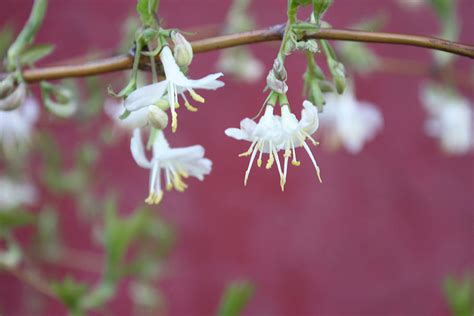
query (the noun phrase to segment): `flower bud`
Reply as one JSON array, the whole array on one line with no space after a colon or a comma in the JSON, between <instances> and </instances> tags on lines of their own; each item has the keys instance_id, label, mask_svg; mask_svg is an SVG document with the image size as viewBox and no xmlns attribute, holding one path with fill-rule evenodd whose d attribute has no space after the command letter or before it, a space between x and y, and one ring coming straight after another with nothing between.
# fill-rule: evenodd
<instances>
[{"instance_id":1,"label":"flower bud","mask_svg":"<svg viewBox=\"0 0 474 316\"><path fill-rule=\"evenodd\" d=\"M10 85L8 82L2 82L0 85L0 111L10 111L15 109L19 107L24 101L26 97L27 93L27 88L26 84L20 83L15 89L13 84Z\"/></svg>"},{"instance_id":2,"label":"flower bud","mask_svg":"<svg viewBox=\"0 0 474 316\"><path fill-rule=\"evenodd\" d=\"M345 68L343 64L333 59L328 59L328 65L331 73L333 77L334 83L336 85L336 89L339 94L341 94L344 92L346 85Z\"/></svg>"},{"instance_id":3,"label":"flower bud","mask_svg":"<svg viewBox=\"0 0 474 316\"><path fill-rule=\"evenodd\" d=\"M151 126L157 129L162 130L166 128L168 124L168 117L166 113L158 107L156 106L151 106L149 107L148 116L148 120Z\"/></svg>"},{"instance_id":4,"label":"flower bud","mask_svg":"<svg viewBox=\"0 0 474 316\"><path fill-rule=\"evenodd\" d=\"M286 83L283 81L276 78L275 73L272 69L268 74L267 79L267 86L272 90L280 94L284 94L288 91L288 87Z\"/></svg>"},{"instance_id":5,"label":"flower bud","mask_svg":"<svg viewBox=\"0 0 474 316\"><path fill-rule=\"evenodd\" d=\"M191 44L189 43L181 33L174 31L171 34L171 38L174 44L174 57L178 65L182 67L186 67L190 65L192 61L193 57L193 52Z\"/></svg>"}]
</instances>

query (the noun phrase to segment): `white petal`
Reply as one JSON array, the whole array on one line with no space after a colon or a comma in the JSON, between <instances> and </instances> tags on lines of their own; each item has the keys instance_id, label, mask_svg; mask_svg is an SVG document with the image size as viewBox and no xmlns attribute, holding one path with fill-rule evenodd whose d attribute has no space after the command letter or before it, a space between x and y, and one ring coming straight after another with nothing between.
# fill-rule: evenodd
<instances>
[{"instance_id":1,"label":"white petal","mask_svg":"<svg viewBox=\"0 0 474 316\"><path fill-rule=\"evenodd\" d=\"M130 146L132 155L135 161L140 167L145 168L151 168L152 166L151 162L147 159L145 154L143 142L142 141L140 129L136 129L133 131L133 135L131 139L131 144Z\"/></svg>"},{"instance_id":2,"label":"white petal","mask_svg":"<svg viewBox=\"0 0 474 316\"><path fill-rule=\"evenodd\" d=\"M134 111L146 106L152 105L162 98L167 89L168 83L166 80L160 82L144 86L136 90L129 95L125 101L124 106L129 111Z\"/></svg>"},{"instance_id":3,"label":"white petal","mask_svg":"<svg viewBox=\"0 0 474 316\"><path fill-rule=\"evenodd\" d=\"M164 68L166 78L178 86L188 88L198 88L203 89L214 90L225 85L222 81L215 80L224 75L222 73L218 73L209 75L200 79L195 80L191 80L187 78L181 71L175 60L169 47L165 46L162 50L160 54L160 58Z\"/></svg>"},{"instance_id":4,"label":"white petal","mask_svg":"<svg viewBox=\"0 0 474 316\"><path fill-rule=\"evenodd\" d=\"M309 135L311 135L316 132L319 126L318 110L317 109L312 103L308 101L304 101L303 103L303 107L304 107L301 113L300 128L304 129Z\"/></svg>"}]
</instances>

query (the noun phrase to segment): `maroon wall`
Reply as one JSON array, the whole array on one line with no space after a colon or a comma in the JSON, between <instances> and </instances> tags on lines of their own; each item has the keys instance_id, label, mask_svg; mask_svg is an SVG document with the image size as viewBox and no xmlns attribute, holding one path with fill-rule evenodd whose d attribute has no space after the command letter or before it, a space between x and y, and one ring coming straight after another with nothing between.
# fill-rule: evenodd
<instances>
[{"instance_id":1,"label":"maroon wall","mask_svg":"<svg viewBox=\"0 0 474 316\"><path fill-rule=\"evenodd\" d=\"M418 98L418 89L425 78L388 74L375 74L356 80L358 98L376 103L384 113L385 127L381 134L356 157L343 152L329 152L320 147L314 151L322 170L324 184L318 183L309 159L301 152L302 167L290 169L285 193L280 193L276 171L254 169L247 187L243 188L243 176L249 160L236 157L247 145L224 136L224 128L238 125L241 118L255 115L264 98L264 81L250 85L238 83L224 77L227 86L214 93L205 93L207 103L196 113L181 112L178 133L169 137L172 144L180 145L202 144L214 165L212 174L202 183L192 180L186 193L167 193L160 210L178 229L178 242L170 260L169 275L162 284L170 315L209 315L215 311L221 293L228 281L245 277L256 283L256 293L247 310L248 315L334 315L339 314L376 315L443 315L449 313L441 293L442 278L447 274L462 275L474 262L473 243L474 175L473 155L454 158L441 154L435 141L423 134L424 113ZM54 42L56 46L54 61L88 53L91 48L112 50L120 39L120 24L134 8L135 1L51 0L45 24L38 37L38 42ZM384 11L390 18L385 31L425 34L435 34L438 29L435 17L429 9L412 12L401 10L393 0L336 0L326 17L336 27L344 27L378 11ZM119 147L103 155L99 177L111 186L120 188L123 212L140 203L146 194L148 172L135 166L128 149L128 140L124 139ZM160 15L168 26L186 28L223 22L230 1L204 0L162 0ZM11 277L2 275L0 285L0 304L9 315L20 315L25 301L19 297L30 289ZM77 222L72 209L68 208L61 216L66 243L73 248L88 249L91 243L83 237L88 228ZM284 1L260 0L253 4L255 16L261 26L282 22L285 17ZM32 0L2 0L0 4L0 25L7 20L20 25L26 20ZM297 54L289 58L289 98L294 105L301 104L301 79L305 59ZM417 48L374 44L374 49L383 56L429 61L429 51ZM462 36L464 42L474 42L474 1L463 0L460 12L464 22ZM192 76L197 77L214 71L217 52L196 55L191 71ZM259 44L251 48L269 68L277 50L276 44ZM110 307L115 313L125 315L131 312L130 302L124 286ZM65 146L72 146L77 133L63 124L60 140ZM65 311L56 303L51 303L48 314ZM85 280L94 280L97 276L86 273L78 273ZM459 64L472 67L472 62L463 59ZM473 100L473 91L463 91Z\"/></svg>"}]
</instances>

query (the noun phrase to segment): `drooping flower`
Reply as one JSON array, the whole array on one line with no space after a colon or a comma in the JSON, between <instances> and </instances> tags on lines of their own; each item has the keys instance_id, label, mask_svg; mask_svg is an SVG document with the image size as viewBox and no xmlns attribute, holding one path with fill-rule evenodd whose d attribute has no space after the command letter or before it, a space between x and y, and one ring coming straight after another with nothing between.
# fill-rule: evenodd
<instances>
[{"instance_id":1,"label":"drooping flower","mask_svg":"<svg viewBox=\"0 0 474 316\"><path fill-rule=\"evenodd\" d=\"M286 181L289 157L292 157L292 165L299 166L300 164L296 157L296 148L303 147L309 156L316 171L319 181L322 182L320 174L320 169L306 141L307 139L315 145L320 144L311 136L317 131L319 124L318 112L317 107L308 101L303 101L303 109L301 113L301 120L298 120L294 114L290 110L289 105L283 105L281 109L282 113L281 115L282 127L284 134L283 142L282 142L281 147L284 152L284 166L283 177L281 180L281 187L283 191Z\"/></svg>"},{"instance_id":2,"label":"drooping flower","mask_svg":"<svg viewBox=\"0 0 474 316\"><path fill-rule=\"evenodd\" d=\"M28 97L19 108L9 111L0 111L0 146L5 156L12 157L18 153L22 153L27 148L30 143L33 132L33 127L38 119L39 113L39 109L36 100L32 97Z\"/></svg>"},{"instance_id":3,"label":"drooping flower","mask_svg":"<svg viewBox=\"0 0 474 316\"><path fill-rule=\"evenodd\" d=\"M34 203L36 199L37 195L35 187L29 182L25 181L15 181L7 177L0 177L0 210L8 210L13 209L21 205L28 205Z\"/></svg>"},{"instance_id":4,"label":"drooping flower","mask_svg":"<svg viewBox=\"0 0 474 316\"><path fill-rule=\"evenodd\" d=\"M142 108L136 111L130 112L128 116L121 120L121 116L123 113L123 106L118 102L111 99L107 99L104 105L104 111L113 121L119 128L132 132L136 128L143 128L149 125L160 130L165 128L168 123L168 115L156 105L150 105Z\"/></svg>"},{"instance_id":5,"label":"drooping flower","mask_svg":"<svg viewBox=\"0 0 474 316\"><path fill-rule=\"evenodd\" d=\"M346 150L353 154L359 153L362 149L365 143L373 139L377 133L383 126L383 117L379 110L371 103L356 100L352 88L348 88L343 95L339 95L331 94L326 96L326 104L323 112L321 116L321 122L323 127L326 131L326 143L332 144L333 147L337 147L342 144Z\"/></svg>"},{"instance_id":6,"label":"drooping flower","mask_svg":"<svg viewBox=\"0 0 474 316\"><path fill-rule=\"evenodd\" d=\"M245 47L237 47L224 51L219 58L217 66L219 70L226 74L230 74L243 81L251 83L257 81L262 77L265 68L262 62L252 55L249 49Z\"/></svg>"},{"instance_id":7,"label":"drooping flower","mask_svg":"<svg viewBox=\"0 0 474 316\"><path fill-rule=\"evenodd\" d=\"M427 85L422 88L421 100L430 117L425 124L425 130L428 135L439 139L442 150L449 154L456 155L466 154L474 148L474 114L468 100L460 96L430 85Z\"/></svg>"},{"instance_id":8,"label":"drooping flower","mask_svg":"<svg viewBox=\"0 0 474 316\"><path fill-rule=\"evenodd\" d=\"M204 157L205 150L202 146L198 145L180 148L171 148L166 140L162 131L158 131L153 142L152 151L152 159L146 157L144 145L141 137L141 133L139 129L135 129L131 141L131 149L132 155L135 161L139 166L150 170L149 195L145 201L147 204L158 204L162 199L164 194L161 183L162 178L161 176L163 170L167 190L175 189L181 192L185 190L187 186L183 179L192 176L202 181L205 175L209 174L212 168L212 162L208 159Z\"/></svg>"},{"instance_id":9,"label":"drooping flower","mask_svg":"<svg viewBox=\"0 0 474 316\"><path fill-rule=\"evenodd\" d=\"M223 86L224 82L217 80L224 74L218 73L209 75L200 79L194 80L188 79L182 72L177 64L169 47L165 46L160 53L160 57L164 70L166 78L164 81L142 87L133 92L125 101L125 108L131 112L136 111L144 107L159 103L166 94L172 117L172 130L176 132L177 124L177 115L176 110L179 106L178 95L182 96L186 108L191 111L197 111L197 108L193 107L188 100L185 93L189 93L192 99L200 103L206 102L203 97L196 93L194 89L214 90Z\"/></svg>"},{"instance_id":10,"label":"drooping flower","mask_svg":"<svg viewBox=\"0 0 474 316\"><path fill-rule=\"evenodd\" d=\"M249 164L244 177L244 185L246 185L248 180L253 163L258 152L260 152L257 161L258 168L262 166L262 157L264 153L269 155L266 165L266 169L270 169L275 161L281 178L283 177L283 173L278 155L283 139L283 131L281 122L281 118L273 114L274 109L274 105L267 105L264 114L257 123L253 120L249 118L243 119L240 123L240 128L229 128L225 130L225 134L228 136L238 140L244 140L252 143L247 151L239 155L239 157L250 156Z\"/></svg>"}]
</instances>

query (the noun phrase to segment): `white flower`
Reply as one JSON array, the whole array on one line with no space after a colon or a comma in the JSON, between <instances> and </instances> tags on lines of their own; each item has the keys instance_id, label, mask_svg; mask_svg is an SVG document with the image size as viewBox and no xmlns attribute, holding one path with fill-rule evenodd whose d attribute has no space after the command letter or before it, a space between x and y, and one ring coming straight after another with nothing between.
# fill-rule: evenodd
<instances>
[{"instance_id":1,"label":"white flower","mask_svg":"<svg viewBox=\"0 0 474 316\"><path fill-rule=\"evenodd\" d=\"M36 200L37 194L34 186L30 182L22 181L24 182L14 181L6 177L0 177L0 210L7 210L12 209L24 204L33 204Z\"/></svg>"},{"instance_id":2,"label":"white flower","mask_svg":"<svg viewBox=\"0 0 474 316\"><path fill-rule=\"evenodd\" d=\"M14 110L8 111L0 111L0 144L4 155L12 157L17 153L24 151L29 144L30 143L33 131L33 127L39 116L38 105L35 99L29 96L20 107Z\"/></svg>"},{"instance_id":3,"label":"white flower","mask_svg":"<svg viewBox=\"0 0 474 316\"><path fill-rule=\"evenodd\" d=\"M243 81L251 83L256 81L260 79L264 72L265 68L262 62L256 58L252 55L248 48L242 47L238 47L228 50L224 51L220 57L217 64L218 69L227 74L230 74Z\"/></svg>"},{"instance_id":4,"label":"white flower","mask_svg":"<svg viewBox=\"0 0 474 316\"><path fill-rule=\"evenodd\" d=\"M321 121L323 126L326 130L326 135L328 139L327 143L331 143L335 146L342 144L350 153L355 154L360 152L366 142L372 140L380 129L383 127L383 117L379 110L374 105L370 103L357 100L349 87L343 95L339 95L331 94L326 96L326 104L323 112L321 116Z\"/></svg>"},{"instance_id":5,"label":"white flower","mask_svg":"<svg viewBox=\"0 0 474 316\"><path fill-rule=\"evenodd\" d=\"M191 176L203 181L205 175L210 173L212 166L212 162L208 159L204 157L204 148L198 145L180 148L170 148L168 143L165 138L163 132L158 131L155 139L153 143L152 156L150 160L146 158L144 146L139 129L135 129L131 141L131 152L136 163L143 168L150 169L149 197L144 201L149 204L157 204L163 199L163 192L161 184L161 172L163 169L167 190L174 188L181 192L188 188L182 179Z\"/></svg>"},{"instance_id":6,"label":"white flower","mask_svg":"<svg viewBox=\"0 0 474 316\"><path fill-rule=\"evenodd\" d=\"M322 182L320 174L320 169L309 147L306 142L308 138L314 145L318 145L318 143L311 135L315 133L319 126L318 110L310 101L303 101L303 108L300 121L298 121L295 115L290 110L289 106L285 105L281 107L282 115L281 114L282 127L285 135L281 146L284 151L284 168L283 177L281 180L281 186L283 191L286 181L289 157L292 157L292 165L299 166L300 164L296 157L296 152L295 148L299 147L303 147L309 156L315 168L319 181Z\"/></svg>"},{"instance_id":7,"label":"white flower","mask_svg":"<svg viewBox=\"0 0 474 316\"><path fill-rule=\"evenodd\" d=\"M251 119L247 118L243 119L240 124L240 129L236 128L229 128L225 130L225 134L228 136L238 140L245 140L251 142L249 149L245 152L239 155L239 157L246 156L250 156L250 161L245 174L244 185L246 185L255 158L257 153L260 152L257 162L258 167L261 167L262 163L262 156L264 152L269 155L266 165L266 169L270 169L276 159L278 171L281 178L283 174L277 152L279 151L283 140L283 131L281 123L281 118L273 114L274 107L271 105L267 105L264 114L257 123Z\"/></svg>"},{"instance_id":8,"label":"white flower","mask_svg":"<svg viewBox=\"0 0 474 316\"><path fill-rule=\"evenodd\" d=\"M120 118L123 113L123 106L118 102L112 99L106 99L104 106L104 111L114 122L119 127L130 132L137 128L143 128L150 125L158 129L164 129L168 123L168 118L165 112L155 105L151 105L143 107L138 110L129 113L129 115L123 119Z\"/></svg>"},{"instance_id":9,"label":"white flower","mask_svg":"<svg viewBox=\"0 0 474 316\"><path fill-rule=\"evenodd\" d=\"M204 103L204 98L196 93L193 89L199 89L214 90L223 86L224 82L216 80L224 74L220 73L212 74L197 80L190 80L183 74L177 64L169 47L165 45L160 54L160 58L163 65L166 78L164 81L142 87L133 92L125 101L125 108L132 112L153 104L157 104L166 92L168 102L172 116L172 130L176 132L177 124L177 114L175 109L179 107L178 94L184 99L184 103L187 109L191 111L197 111L197 109L190 104L185 94L186 91L191 95L192 99L200 103Z\"/></svg>"},{"instance_id":10,"label":"white flower","mask_svg":"<svg viewBox=\"0 0 474 316\"><path fill-rule=\"evenodd\" d=\"M302 117L299 122L291 112L288 105L281 106L281 117L273 114L274 109L272 105L267 105L265 112L258 124L249 118L242 120L240 124L240 129L234 128L230 128L225 131L227 136L240 140L245 140L251 142L250 149L238 156L251 156L249 164L245 174L244 183L246 185L254 160L258 152L260 152L257 162L259 168L262 164L262 157L263 153L270 154L265 168L270 169L275 161L277 166L280 177L280 186L283 191L286 181L289 157L293 156L292 164L296 166L301 164L296 158L296 148L303 146L310 157L315 168L319 179L321 182L320 170L310 149L306 142L308 138L315 144L318 144L311 136L317 129L319 124L317 110L308 100L303 103ZM284 166L282 169L278 153L280 150L284 150Z\"/></svg>"},{"instance_id":11,"label":"white flower","mask_svg":"<svg viewBox=\"0 0 474 316\"><path fill-rule=\"evenodd\" d=\"M439 139L441 148L449 154L458 155L466 154L474 148L474 114L468 100L457 95L451 94L447 91L443 91L443 89L427 85L422 90L421 98L424 106L430 116L425 125L425 128L428 135Z\"/></svg>"}]
</instances>

